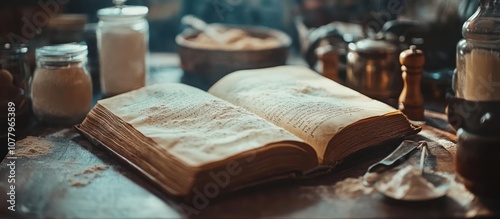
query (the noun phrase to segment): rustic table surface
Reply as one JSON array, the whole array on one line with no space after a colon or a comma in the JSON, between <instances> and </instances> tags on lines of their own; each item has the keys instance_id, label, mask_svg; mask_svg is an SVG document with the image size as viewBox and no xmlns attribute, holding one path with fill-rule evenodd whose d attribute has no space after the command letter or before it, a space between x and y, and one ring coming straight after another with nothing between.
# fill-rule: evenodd
<instances>
[{"instance_id":1,"label":"rustic table surface","mask_svg":"<svg viewBox=\"0 0 500 219\"><path fill-rule=\"evenodd\" d=\"M35 124L28 134L51 144L50 150L38 156L18 157L15 161L15 184L8 183L11 167L7 165L13 161L5 157L0 165L0 218L168 218L191 217L252 217L318 218L375 217L433 217L498 216L500 209L498 202L479 199L468 193L454 173L455 135L429 126L424 126L420 135L409 137L413 140L425 140L430 142L431 155L425 160L432 170L443 172L453 179L452 188L447 196L436 200L425 202L404 202L392 200L384 197L370 188L359 186L360 178L369 166L389 154L400 142L389 143L350 158L343 163L330 174L312 179L296 181L283 181L249 188L210 199L188 200L172 197L159 190L133 170L100 147L93 145L70 127L48 127L41 124ZM159 66L151 66L157 69L150 80L156 82L185 80L173 57L157 56ZM426 116L428 123L443 129L446 128L444 115L427 111ZM11 185L15 185L15 212L8 209L11 203L7 202ZM413 153L407 163L418 164L418 153Z\"/></svg>"}]
</instances>

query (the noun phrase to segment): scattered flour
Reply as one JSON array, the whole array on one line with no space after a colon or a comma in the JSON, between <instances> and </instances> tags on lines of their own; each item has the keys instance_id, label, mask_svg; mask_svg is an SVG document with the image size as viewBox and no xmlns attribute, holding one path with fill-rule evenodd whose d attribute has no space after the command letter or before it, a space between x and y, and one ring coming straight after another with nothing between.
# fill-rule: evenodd
<instances>
[{"instance_id":1,"label":"scattered flour","mask_svg":"<svg viewBox=\"0 0 500 219\"><path fill-rule=\"evenodd\" d=\"M475 199L475 195L468 191L464 184L460 183L455 175L453 174L441 172L436 173L448 179L450 183L450 190L449 190L447 195L461 205L465 207L472 204Z\"/></svg>"},{"instance_id":2,"label":"scattered flour","mask_svg":"<svg viewBox=\"0 0 500 219\"><path fill-rule=\"evenodd\" d=\"M27 137L21 140L17 141L16 146L16 150L13 151L16 153L11 156L24 157L31 158L41 156L47 154L52 151L52 147L53 148L55 143L50 139L43 138L41 137L31 136L27 136Z\"/></svg>"},{"instance_id":3,"label":"scattered flour","mask_svg":"<svg viewBox=\"0 0 500 219\"><path fill-rule=\"evenodd\" d=\"M74 134L72 135L76 135L79 133L73 132L75 133L71 133L72 129L68 128L67 128L60 130L49 135L47 136L53 138L58 138L72 137L74 136L69 136L67 135Z\"/></svg>"},{"instance_id":4,"label":"scattered flour","mask_svg":"<svg viewBox=\"0 0 500 219\"><path fill-rule=\"evenodd\" d=\"M84 170L80 173L74 174L72 178L68 180L69 184L74 187L83 187L89 184L95 179L101 176L100 173L105 170L106 170L110 167L106 165L94 165Z\"/></svg>"},{"instance_id":5,"label":"scattered flour","mask_svg":"<svg viewBox=\"0 0 500 219\"><path fill-rule=\"evenodd\" d=\"M319 190L323 192L319 193L330 197L323 197L328 199L333 198L351 199L355 199L363 196L367 196L378 193L373 187L368 187L363 185L363 176L355 178L348 178L338 182L332 186L320 186ZM474 205L476 205L475 201L476 197L466 189L464 185L460 182L454 174L441 172L435 172L438 174L448 179L450 183L450 188L448 192L448 197L454 200L462 206L466 208L469 207L474 207L474 209L481 209Z\"/></svg>"},{"instance_id":6,"label":"scattered flour","mask_svg":"<svg viewBox=\"0 0 500 219\"><path fill-rule=\"evenodd\" d=\"M368 187L363 185L363 180L362 176L357 178L348 178L342 181L337 182L334 186L334 193L337 197L344 198L353 198L360 197L360 196L373 194L375 191L372 187Z\"/></svg>"},{"instance_id":7,"label":"scattered flour","mask_svg":"<svg viewBox=\"0 0 500 219\"><path fill-rule=\"evenodd\" d=\"M412 165L408 165L400 170L393 176L388 181L380 183L378 188L382 191L394 198L407 200L420 199L430 197L436 197L440 194L435 186L422 176L422 173L419 169Z\"/></svg>"}]
</instances>

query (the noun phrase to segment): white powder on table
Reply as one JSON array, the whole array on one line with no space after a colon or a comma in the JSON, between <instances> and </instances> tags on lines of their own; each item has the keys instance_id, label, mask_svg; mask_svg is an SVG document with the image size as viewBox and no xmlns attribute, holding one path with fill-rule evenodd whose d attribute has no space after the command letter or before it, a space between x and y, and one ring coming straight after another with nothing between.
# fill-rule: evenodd
<instances>
[{"instance_id":1,"label":"white powder on table","mask_svg":"<svg viewBox=\"0 0 500 219\"><path fill-rule=\"evenodd\" d=\"M92 182L95 179L101 176L100 173L106 170L110 167L106 165L94 165L76 174L74 174L72 178L68 180L69 184L74 187L82 187L86 186Z\"/></svg>"},{"instance_id":2,"label":"white powder on table","mask_svg":"<svg viewBox=\"0 0 500 219\"><path fill-rule=\"evenodd\" d=\"M12 156L21 157L32 158L41 156L47 154L52 151L52 149L54 146L54 142L49 139L47 139L39 137L31 136L27 136L27 137L21 140L17 141L16 145L16 149L14 150L15 154Z\"/></svg>"},{"instance_id":3,"label":"white powder on table","mask_svg":"<svg viewBox=\"0 0 500 219\"><path fill-rule=\"evenodd\" d=\"M346 199L347 198L355 198L360 196L374 194L375 189L374 191L373 187L368 187L363 185L362 180L363 182L363 177L360 177L356 178L348 178L342 181L337 182L334 186L334 194L338 197Z\"/></svg>"},{"instance_id":4,"label":"white powder on table","mask_svg":"<svg viewBox=\"0 0 500 219\"><path fill-rule=\"evenodd\" d=\"M397 172L389 181L385 182L381 182L379 185L379 189L386 192L386 194L391 194L392 198L409 200L430 197L435 197L440 194L437 192L436 187L426 179L422 175L421 170L411 165L408 165Z\"/></svg>"},{"instance_id":5,"label":"white powder on table","mask_svg":"<svg viewBox=\"0 0 500 219\"><path fill-rule=\"evenodd\" d=\"M64 128L64 129L59 130L48 135L47 137L54 138L68 138L70 139L75 136L80 135L76 132L72 132L72 129L68 128Z\"/></svg>"}]
</instances>

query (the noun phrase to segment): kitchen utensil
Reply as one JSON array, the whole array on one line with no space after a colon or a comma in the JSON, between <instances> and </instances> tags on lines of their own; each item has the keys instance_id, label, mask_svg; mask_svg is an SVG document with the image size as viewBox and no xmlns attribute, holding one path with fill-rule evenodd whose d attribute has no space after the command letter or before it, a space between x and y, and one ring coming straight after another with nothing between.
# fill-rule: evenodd
<instances>
[{"instance_id":1,"label":"kitchen utensil","mask_svg":"<svg viewBox=\"0 0 500 219\"><path fill-rule=\"evenodd\" d=\"M418 147L419 144L420 143L408 140L405 140L390 154L382 160L370 166L367 171L363 177L363 184L366 186L372 186L382 175L386 171L390 169L396 165L400 163L399 161L403 160L408 154Z\"/></svg>"},{"instance_id":2,"label":"kitchen utensil","mask_svg":"<svg viewBox=\"0 0 500 219\"><path fill-rule=\"evenodd\" d=\"M433 192L428 193L424 192L420 192L410 196L404 195L406 196L399 197L396 194L397 189L387 189L382 187L382 184L389 181L393 175L386 175L379 181L375 182L374 188L383 195L392 199L406 201L427 201L436 199L442 197L446 195L450 187L450 183L448 179L442 176L437 174L431 173L425 171L425 158L427 154L427 143L423 141L420 145L421 152L419 169L420 169L422 177L429 182L434 186ZM412 184L408 184L408 186L412 186Z\"/></svg>"},{"instance_id":3,"label":"kitchen utensil","mask_svg":"<svg viewBox=\"0 0 500 219\"><path fill-rule=\"evenodd\" d=\"M402 91L399 97L399 110L404 113L413 124L418 125L425 123L424 115L423 96L421 90L421 83L423 67L425 60L424 55L422 51L417 49L415 45L409 47L411 48L404 51L400 54L399 60L402 66L402 77L404 81L404 86Z\"/></svg>"},{"instance_id":4,"label":"kitchen utensil","mask_svg":"<svg viewBox=\"0 0 500 219\"><path fill-rule=\"evenodd\" d=\"M202 20L192 15L186 15L182 17L181 22L183 24L191 27L199 31L204 33L212 39L217 42L223 44L227 42L228 40L226 36L214 26L208 24Z\"/></svg>"},{"instance_id":5,"label":"kitchen utensil","mask_svg":"<svg viewBox=\"0 0 500 219\"><path fill-rule=\"evenodd\" d=\"M382 98L396 97L399 95L403 86L401 75L400 65L398 61L400 51L399 46L388 41L380 39L375 39L367 38L354 43L350 43L348 47L349 51L347 55L347 75L346 84L350 87L370 97L384 99Z\"/></svg>"}]
</instances>

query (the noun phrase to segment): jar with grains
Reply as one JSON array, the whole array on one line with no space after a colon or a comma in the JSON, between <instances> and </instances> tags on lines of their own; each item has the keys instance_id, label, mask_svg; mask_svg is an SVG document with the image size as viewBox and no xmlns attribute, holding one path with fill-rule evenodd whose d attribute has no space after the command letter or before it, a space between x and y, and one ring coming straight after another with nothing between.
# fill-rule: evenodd
<instances>
[{"instance_id":1,"label":"jar with grains","mask_svg":"<svg viewBox=\"0 0 500 219\"><path fill-rule=\"evenodd\" d=\"M99 56L101 89L103 96L107 97L116 95L143 87L146 83L147 66L146 62L148 50L148 40L149 36L148 23L145 17L148 12L148 8L143 6L126 6L122 5L124 1L115 1L116 7L100 9L97 14L99 18L97 33L97 37Z\"/></svg>"},{"instance_id":2,"label":"jar with grains","mask_svg":"<svg viewBox=\"0 0 500 219\"><path fill-rule=\"evenodd\" d=\"M463 25L462 32L464 39L457 44L457 67L453 83L455 90L455 96L448 96L448 120L457 130L457 143L455 161L456 171L460 176L466 188L479 197L490 197L496 199L500 196L500 159L498 159L500 152L500 43L500 0L481 0L477 11Z\"/></svg>"},{"instance_id":3,"label":"jar with grains","mask_svg":"<svg viewBox=\"0 0 500 219\"><path fill-rule=\"evenodd\" d=\"M90 109L92 101L92 86L91 79L86 67L87 57L87 46L76 44L63 44L52 46L46 46L36 50L37 67L35 71L32 86L32 93L33 111L37 118L42 121L50 124L69 125L75 124L82 121Z\"/></svg>"},{"instance_id":4,"label":"jar with grains","mask_svg":"<svg viewBox=\"0 0 500 219\"><path fill-rule=\"evenodd\" d=\"M15 45L8 43L2 43L0 50L0 123L0 137L4 137L7 136L9 126L8 122L12 122L12 118L14 118L15 122L10 124L15 124L16 128L15 128L17 132L24 130L27 126L29 122L31 102L29 97L30 91L31 72L26 58L26 54L28 51L27 47L23 45ZM15 106L15 116L9 116L9 106Z\"/></svg>"}]
</instances>

